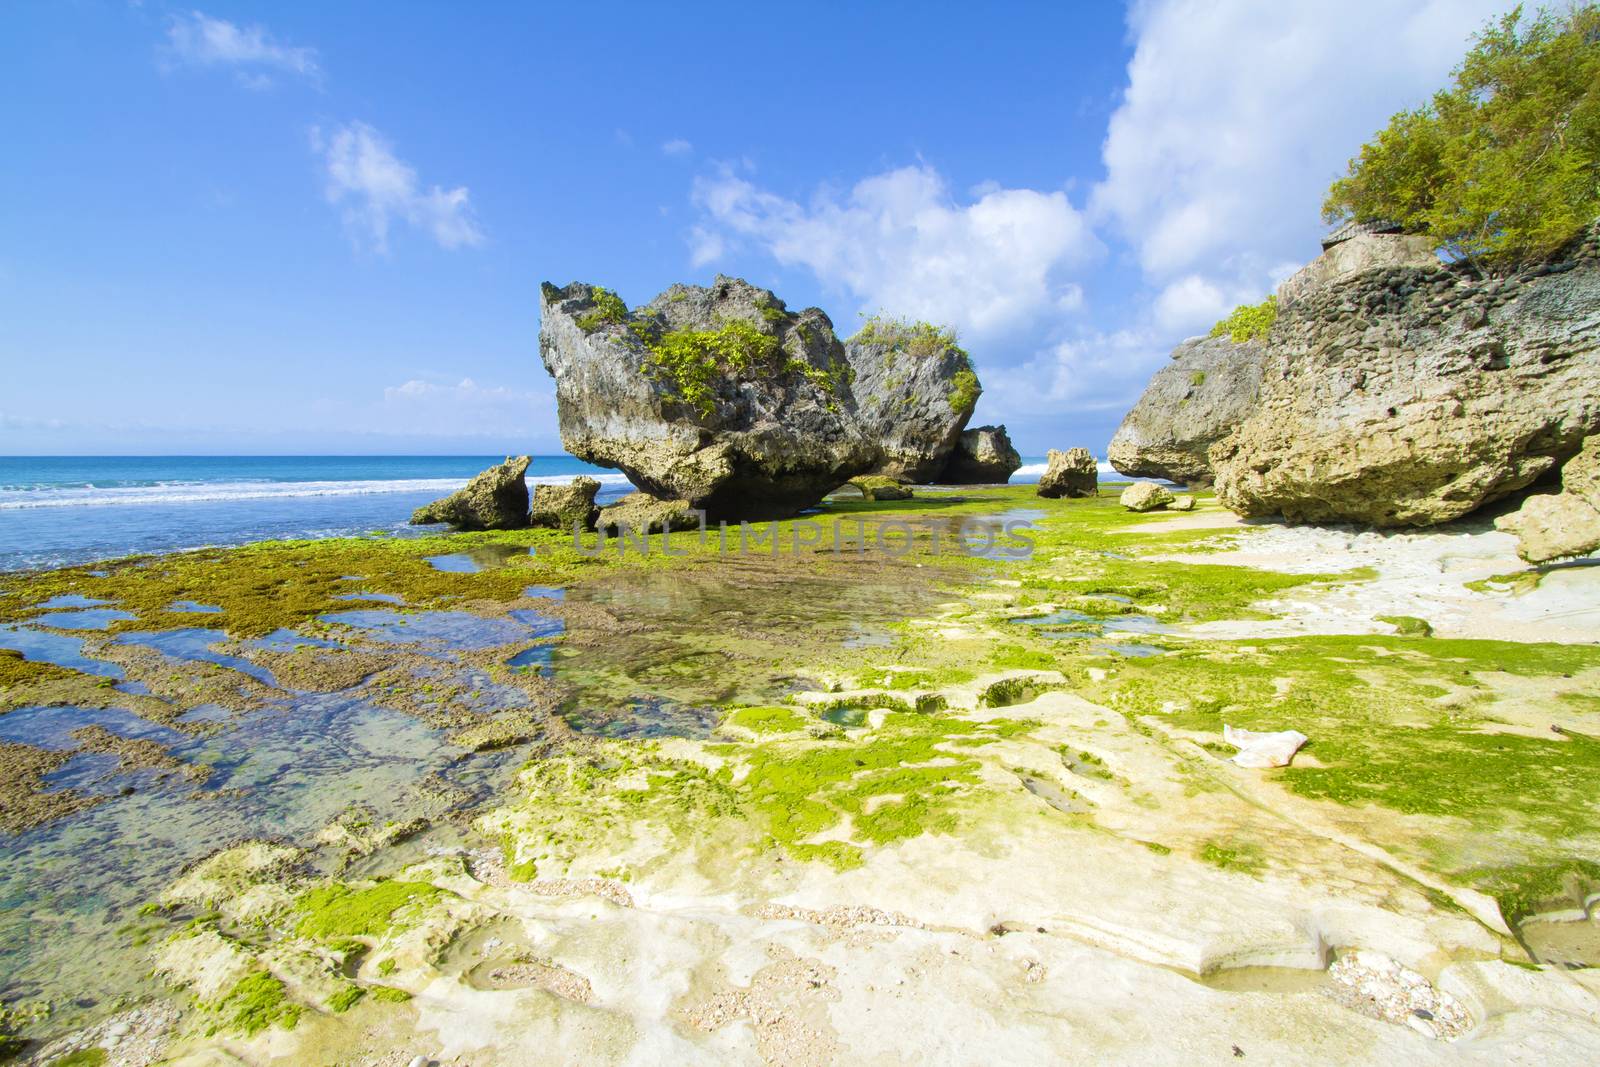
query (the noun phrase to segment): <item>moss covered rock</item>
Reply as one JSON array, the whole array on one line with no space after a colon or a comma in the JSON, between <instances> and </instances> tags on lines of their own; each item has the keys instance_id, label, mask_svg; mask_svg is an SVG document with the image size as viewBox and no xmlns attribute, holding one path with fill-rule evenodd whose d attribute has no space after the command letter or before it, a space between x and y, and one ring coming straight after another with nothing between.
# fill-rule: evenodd
<instances>
[{"instance_id":1,"label":"moss covered rock","mask_svg":"<svg viewBox=\"0 0 1600 1067\"><path fill-rule=\"evenodd\" d=\"M910 499L913 495L912 489L893 478L880 475L868 475L853 479L848 483L860 490L864 498L870 501L888 501Z\"/></svg>"},{"instance_id":2,"label":"moss covered rock","mask_svg":"<svg viewBox=\"0 0 1600 1067\"><path fill-rule=\"evenodd\" d=\"M846 353L827 316L817 308L792 313L772 292L720 275L710 287L674 285L648 304L629 310L615 294L584 284L542 286L540 347L544 365L555 380L562 444L574 456L622 471L643 491L659 499L685 501L721 520L780 518L810 506L847 479L873 467L882 451L853 418Z\"/></svg>"},{"instance_id":3,"label":"moss covered rock","mask_svg":"<svg viewBox=\"0 0 1600 1067\"><path fill-rule=\"evenodd\" d=\"M1172 493L1164 487L1152 482L1136 482L1129 486L1122 492L1119 501L1123 507L1136 512L1144 512L1167 506L1175 500Z\"/></svg>"},{"instance_id":4,"label":"moss covered rock","mask_svg":"<svg viewBox=\"0 0 1600 1067\"><path fill-rule=\"evenodd\" d=\"M1064 452L1052 449L1047 453L1047 469L1040 479L1037 491L1039 496L1050 498L1068 497L1072 498L1093 497L1098 491L1098 468L1096 460L1088 450L1083 448L1073 448Z\"/></svg>"},{"instance_id":5,"label":"moss covered rock","mask_svg":"<svg viewBox=\"0 0 1600 1067\"><path fill-rule=\"evenodd\" d=\"M537 485L534 490L528 524L533 527L547 527L568 530L592 530L599 510L594 501L601 483L592 478L580 476L567 485Z\"/></svg>"},{"instance_id":6,"label":"moss covered rock","mask_svg":"<svg viewBox=\"0 0 1600 1067\"><path fill-rule=\"evenodd\" d=\"M465 487L449 496L417 509L410 520L414 525L447 523L459 529L476 530L500 530L525 528L528 523L529 496L524 476L531 457L512 458L475 476Z\"/></svg>"}]
</instances>

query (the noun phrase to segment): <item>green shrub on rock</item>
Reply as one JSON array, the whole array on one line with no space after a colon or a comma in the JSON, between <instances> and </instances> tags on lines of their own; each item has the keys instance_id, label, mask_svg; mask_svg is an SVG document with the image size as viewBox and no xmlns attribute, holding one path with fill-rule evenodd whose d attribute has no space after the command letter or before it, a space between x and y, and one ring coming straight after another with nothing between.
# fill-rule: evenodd
<instances>
[{"instance_id":1,"label":"green shrub on rock","mask_svg":"<svg viewBox=\"0 0 1600 1067\"><path fill-rule=\"evenodd\" d=\"M1275 295L1271 295L1259 305L1239 305L1226 317L1214 325L1208 336L1213 337L1228 336L1236 344L1265 337L1276 320L1278 309ZM1203 371L1199 381L1192 383L1198 386L1204 379Z\"/></svg>"},{"instance_id":2,"label":"green shrub on rock","mask_svg":"<svg viewBox=\"0 0 1600 1067\"><path fill-rule=\"evenodd\" d=\"M1600 216L1600 6L1587 3L1524 20L1521 7L1484 29L1453 75L1453 82L1422 107L1399 113L1350 162L1348 174L1331 185L1323 210L1327 220L1385 221L1430 237L1455 258L1520 258L1551 254Z\"/></svg>"}]
</instances>

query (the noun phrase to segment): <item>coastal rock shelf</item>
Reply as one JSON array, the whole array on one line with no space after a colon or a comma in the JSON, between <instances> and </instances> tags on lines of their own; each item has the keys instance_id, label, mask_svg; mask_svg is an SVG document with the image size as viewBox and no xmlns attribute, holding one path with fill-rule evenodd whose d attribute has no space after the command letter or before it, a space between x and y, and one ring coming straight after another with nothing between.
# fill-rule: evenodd
<instances>
[{"instance_id":1,"label":"coastal rock shelf","mask_svg":"<svg viewBox=\"0 0 1600 1067\"><path fill-rule=\"evenodd\" d=\"M1586 744L1600 653L1580 641L1600 632L1595 570L1530 571L1521 596L1494 591L1517 567L1510 534L1445 532L1407 542L1348 540L1346 573L1307 566L1334 556L1324 531L1238 524L1207 497L1183 521L1126 511L1114 493L1051 500L1023 487L967 490L957 499L830 500L840 517L910 525L912 554L797 552L784 531L758 556L727 555L695 530L673 534L675 556L579 555L565 530L279 545L0 579L0 636L20 650L0 689L0 739L39 773L26 795L60 797L48 819L12 839L5 891L22 902L70 896L49 936L27 923L32 903L7 911L8 1003L72 988L143 997L156 967L175 1008L148 1040L175 1057L227 1044L307 1060L456 1055L428 1013L442 997L491 1062L555 1040L580 1012L605 1063L666 1043L675 1059L735 1058L877 1048L880 1015L922 1016L897 983L915 961L961 1012L979 1017L1026 1002L1035 1026L1006 1038L1006 1055L1037 1060L1085 1009L1118 1015L1128 987L1139 991L1139 1016L1257 1056L1476 1053L1539 1031L1553 1010L1578 1043L1549 1062L1579 1062L1593 1010L1566 968L1600 963L1586 941L1538 926L1598 886L1584 856L1599 762ZM1287 768L1236 768L1225 727L1311 737ZM62 1009L32 1031L60 1050L144 1018ZM631 962L655 959L710 976L662 1004L623 992L649 986ZM962 553L958 537L1026 520L1033 554ZM110 608L129 615L96 632L49 627L52 614ZM1140 1033L1132 1018L1096 1046L1132 1054ZM143 859L131 874L110 840L136 841ZM1396 1006L1416 1003L1435 1015L1412 1026ZM437 560L469 554L487 565L439 569ZM1486 866L1475 844L1492 836L1503 850ZM768 1023L778 1014L806 1020L804 1033ZM168 611L188 598L220 612Z\"/></svg>"}]
</instances>

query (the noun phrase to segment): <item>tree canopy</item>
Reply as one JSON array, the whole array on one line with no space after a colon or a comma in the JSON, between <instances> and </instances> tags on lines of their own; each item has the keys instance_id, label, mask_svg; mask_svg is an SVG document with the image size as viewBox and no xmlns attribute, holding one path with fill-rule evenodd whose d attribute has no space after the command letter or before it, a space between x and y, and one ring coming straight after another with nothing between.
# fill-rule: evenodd
<instances>
[{"instance_id":1,"label":"tree canopy","mask_svg":"<svg viewBox=\"0 0 1600 1067\"><path fill-rule=\"evenodd\" d=\"M1485 28L1452 76L1452 83L1423 107L1398 113L1350 162L1348 174L1333 183L1323 208L1326 221L1393 222L1408 232L1432 236L1449 255L1467 259L1518 259L1551 253L1600 216L1600 5L1582 2L1554 14L1543 10L1529 20L1520 7Z\"/></svg>"}]
</instances>

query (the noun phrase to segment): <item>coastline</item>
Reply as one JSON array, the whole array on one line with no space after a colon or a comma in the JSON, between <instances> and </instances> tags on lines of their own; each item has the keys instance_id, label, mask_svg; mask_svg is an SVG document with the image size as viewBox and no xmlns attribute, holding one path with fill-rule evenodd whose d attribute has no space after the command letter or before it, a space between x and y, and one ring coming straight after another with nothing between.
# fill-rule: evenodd
<instances>
[{"instance_id":1,"label":"coastline","mask_svg":"<svg viewBox=\"0 0 1600 1067\"><path fill-rule=\"evenodd\" d=\"M1388 1053L1425 1058L1442 1043L1351 995L1338 976L1375 954L1421 980L1475 1026L1453 1055L1537 1023L1515 1004L1546 1003L1571 977L1527 948L1577 928L1522 921L1554 907L1564 870L1582 871L1588 831L1571 816L1596 771L1585 762L1600 648L1458 637L1520 599L1472 571L1442 572L1465 612L1436 619L1434 637L1398 635L1415 565L1345 550L1342 565L1311 570L1270 549L1295 528L1237 524L1208 501L1185 519L1126 513L1113 498L1051 501L1017 486L935 492L897 503L830 500L824 515L912 525L916 550L902 557L795 550L792 523L767 524L777 551L750 558L674 533L676 552L583 557L555 531L276 542L0 578L6 623L70 642L122 672L118 680L11 665L0 728L32 708L123 708L203 745L214 771L198 790L155 767L92 784L104 763L72 779L93 806L26 832L14 871L27 871L29 843L98 823L123 834L141 804L170 827L282 793L289 807L205 841L55 948L140 979L93 1010L60 1010L32 1026L51 1055L158 1017L165 1054L220 1048L237 1057L350 1058L381 1033L396 1061L493 1062L530 1042L568 1041L580 1020L597 1063L651 1054L798 1063L873 1052L882 1012L966 1047L1005 998L1024 998L1035 1021L999 1045L1017 1062L1041 1061L1093 1013L1092 1048L1114 1060L1160 1024L1281 1061ZM1303 729L1313 740L1288 769L1246 772L1228 763L1222 725ZM340 722L407 758L364 798L344 790L352 741L329 763L317 724ZM1023 561L943 552L959 518L1032 521L1034 556ZM1419 557L1470 544L1484 568L1515 567L1506 535L1450 530L1420 538ZM279 777L231 781L230 740L281 749ZM69 629L39 615L120 609L104 631ZM154 648L120 639L199 626L229 631ZM1590 585L1594 571L1578 567L1534 580ZM1137 1015L1093 990L1137 989ZM35 610L61 595L116 603ZM171 611L181 598L222 612ZM163 734L174 760L196 754Z\"/></svg>"}]
</instances>

